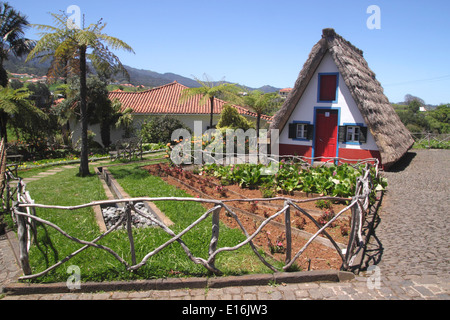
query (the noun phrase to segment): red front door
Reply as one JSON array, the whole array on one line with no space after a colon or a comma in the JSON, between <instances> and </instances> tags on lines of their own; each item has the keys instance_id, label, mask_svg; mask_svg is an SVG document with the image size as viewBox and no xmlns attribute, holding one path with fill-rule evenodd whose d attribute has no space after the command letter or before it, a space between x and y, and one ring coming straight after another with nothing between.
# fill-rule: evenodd
<instances>
[{"instance_id":1,"label":"red front door","mask_svg":"<svg viewBox=\"0 0 450 320\"><path fill-rule=\"evenodd\" d=\"M314 156L315 158L328 157L332 158L336 157L337 140L338 128L338 114L337 110L318 109L316 113L316 122L315 149ZM317 161L325 161L325 159L317 159Z\"/></svg>"}]
</instances>

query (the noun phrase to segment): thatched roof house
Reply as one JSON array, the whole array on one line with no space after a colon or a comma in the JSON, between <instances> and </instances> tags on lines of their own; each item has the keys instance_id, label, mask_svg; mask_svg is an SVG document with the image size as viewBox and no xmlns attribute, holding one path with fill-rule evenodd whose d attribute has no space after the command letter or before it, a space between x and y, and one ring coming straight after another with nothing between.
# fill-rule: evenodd
<instances>
[{"instance_id":1,"label":"thatched roof house","mask_svg":"<svg viewBox=\"0 0 450 320\"><path fill-rule=\"evenodd\" d=\"M369 67L363 56L363 52L344 39L332 29L324 29L322 38L313 48L299 75L294 87L279 112L274 116L271 128L280 130L280 154L296 154L308 157L338 157L352 159L379 158L386 169L402 157L412 146L414 141L384 94L382 86L376 79L375 74Z\"/></svg>"}]
</instances>

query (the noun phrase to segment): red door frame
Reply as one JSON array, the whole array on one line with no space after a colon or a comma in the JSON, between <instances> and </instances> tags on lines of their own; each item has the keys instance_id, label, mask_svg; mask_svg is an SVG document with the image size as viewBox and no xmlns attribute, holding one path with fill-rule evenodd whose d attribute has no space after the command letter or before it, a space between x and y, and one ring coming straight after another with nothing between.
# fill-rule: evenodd
<instances>
[{"instance_id":1,"label":"red door frame","mask_svg":"<svg viewBox=\"0 0 450 320\"><path fill-rule=\"evenodd\" d=\"M313 158L319 158L315 161L322 161L321 157L332 157L330 158L338 157L338 147L339 149L338 141L339 109L329 109L315 108L315 132L313 146L314 149L313 154L314 152Z\"/></svg>"}]
</instances>

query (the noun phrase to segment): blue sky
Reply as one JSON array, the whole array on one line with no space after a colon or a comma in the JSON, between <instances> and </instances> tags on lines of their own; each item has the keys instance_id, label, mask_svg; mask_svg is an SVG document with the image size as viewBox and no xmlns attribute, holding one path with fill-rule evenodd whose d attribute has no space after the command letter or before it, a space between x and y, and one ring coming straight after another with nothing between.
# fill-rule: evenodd
<instances>
[{"instance_id":1,"label":"blue sky","mask_svg":"<svg viewBox=\"0 0 450 320\"><path fill-rule=\"evenodd\" d=\"M123 64L162 73L171 72L185 76L202 78L204 73L214 80L224 80L254 87L269 85L282 88L292 87L314 44L320 40L323 28L332 27L343 37L362 50L369 65L383 86L387 97L393 102L403 101L405 95L410 94L420 97L430 104L450 103L450 38L448 34L450 27L450 1L444 0L415 1L392 0L324 0L320 1L288 0L221 0L173 0L169 1L115 0L16 0L9 3L28 17L31 24L52 24L52 18L48 13L67 9L71 5L78 5L86 18L86 23L92 23L101 18L109 24L103 32L126 41L137 53L116 52ZM366 10L371 4L380 7L381 29L370 30L366 23L371 15ZM30 29L27 33L28 38L38 39L37 30Z\"/></svg>"}]
</instances>

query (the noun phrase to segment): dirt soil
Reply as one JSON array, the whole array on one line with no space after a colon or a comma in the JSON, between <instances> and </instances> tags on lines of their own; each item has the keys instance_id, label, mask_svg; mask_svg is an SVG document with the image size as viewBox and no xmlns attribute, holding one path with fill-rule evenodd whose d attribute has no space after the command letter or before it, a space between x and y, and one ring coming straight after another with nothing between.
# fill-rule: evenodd
<instances>
[{"instance_id":1,"label":"dirt soil","mask_svg":"<svg viewBox=\"0 0 450 320\"><path fill-rule=\"evenodd\" d=\"M222 186L219 180L214 177L197 174L190 171L175 167L171 167L166 164L157 164L142 167L151 174L160 177L167 182L195 197L219 200L244 199L263 199L261 191L257 189L242 188L237 185ZM251 236L263 221L282 209L283 201L232 202L225 202L237 215L242 224ZM313 270L340 269L342 262L341 258L334 248L330 248L314 241L296 261L297 266L304 270ZM284 214L280 214L274 221L279 222L266 225L253 241L255 245L261 248L269 255L280 261L285 261L286 242L285 237ZM346 245L348 241L348 234L350 230L350 210L348 210L335 222L334 226L327 228L327 232L336 242ZM310 219L291 206L291 221L292 229L302 230L313 234L319 229ZM315 201L298 204L318 221L325 212L325 209L321 210L316 207ZM292 231L292 258L301 249L308 240ZM235 219L228 213L222 210L220 214L221 221L231 228L240 228ZM311 199L306 195L297 193L293 195L276 195L297 200ZM333 203L332 210L336 213L345 208L345 204ZM212 205L204 204L205 208L210 209Z\"/></svg>"}]
</instances>

